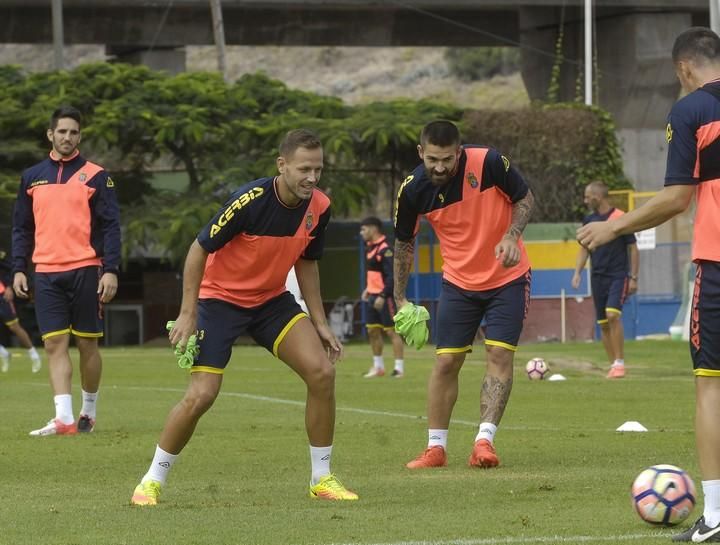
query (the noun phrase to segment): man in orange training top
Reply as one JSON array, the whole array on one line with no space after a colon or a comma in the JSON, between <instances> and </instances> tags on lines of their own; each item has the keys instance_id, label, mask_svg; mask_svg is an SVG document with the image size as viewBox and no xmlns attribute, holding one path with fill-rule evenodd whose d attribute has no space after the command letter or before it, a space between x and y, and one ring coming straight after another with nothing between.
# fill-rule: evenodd
<instances>
[{"instance_id":1,"label":"man in orange training top","mask_svg":"<svg viewBox=\"0 0 720 545\"><path fill-rule=\"evenodd\" d=\"M345 488L330 471L335 415L335 361L342 354L342 347L327 323L321 297L317 261L322 256L325 232L330 216L330 199L317 188L323 166L323 150L319 138L310 131L300 129L288 132L281 144L277 161L279 175L256 180L239 187L191 245L184 267L183 294L180 313L169 335L170 342L184 350L190 337L197 333L199 352L195 357L189 385L184 397L170 412L148 470L135 489L131 501L133 505L156 506L170 468L191 437L200 418L213 404L220 390L235 338L245 333L285 363L303 379L307 388L305 423L310 446L311 474L309 493L311 498L333 500L357 500L358 496ZM293 266L310 315L305 314L285 286L288 273Z\"/></svg>"},{"instance_id":2,"label":"man in orange training top","mask_svg":"<svg viewBox=\"0 0 720 545\"><path fill-rule=\"evenodd\" d=\"M674 42L672 57L676 74L686 95L675 104L669 113L666 131L668 150L665 184L662 190L643 205L613 220L588 224L578 229L577 240L591 252L619 237L659 225L687 209L694 195L697 203L692 250L692 258L697 267L690 325L690 350L694 367L696 398L695 433L704 497L704 513L690 529L673 537L676 542L720 542L720 409L720 308L717 303L720 298L720 94L720 37L708 28L693 27L680 34Z\"/></svg>"},{"instance_id":3,"label":"man in orange training top","mask_svg":"<svg viewBox=\"0 0 720 545\"><path fill-rule=\"evenodd\" d=\"M438 237L443 261L443 278L436 323L437 360L429 381L428 394L428 448L406 466L411 469L444 466L447 462L446 448L449 423L458 392L458 376L481 322L485 321L485 345L487 364L480 401L480 426L468 464L473 467L490 468L500 464L494 446L494 437L510 395L513 378L513 360L529 301L530 285L530 265L520 237L530 218L534 199L526 183L505 157L492 148L461 144L458 128L448 121L434 121L423 128L418 149L422 162L401 185L397 198L395 225L395 300L400 310L407 303L406 287L413 264L414 240L421 215L429 221Z\"/></svg>"},{"instance_id":4,"label":"man in orange training top","mask_svg":"<svg viewBox=\"0 0 720 545\"><path fill-rule=\"evenodd\" d=\"M30 432L31 436L72 435L78 432L91 432L95 427L97 399L102 367L97 341L103 334L102 305L113 300L117 289L117 276L120 259L120 231L118 206L112 180L104 169L81 156L78 149L81 138L81 114L76 108L62 107L53 112L46 136L52 145L49 157L23 172L14 211L13 224L13 288L17 297L28 298L27 262L33 247L32 260L35 265L35 305L37 320L47 354L50 380L54 394L55 416L45 426ZM72 407L72 365L68 350L71 333L80 353L82 406L76 423Z\"/></svg>"}]
</instances>

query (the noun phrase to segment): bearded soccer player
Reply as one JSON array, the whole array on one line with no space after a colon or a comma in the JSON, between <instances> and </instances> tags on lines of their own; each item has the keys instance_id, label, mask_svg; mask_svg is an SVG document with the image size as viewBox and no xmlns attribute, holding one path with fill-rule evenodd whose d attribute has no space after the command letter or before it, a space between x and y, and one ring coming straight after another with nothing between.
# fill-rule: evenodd
<instances>
[{"instance_id":1,"label":"bearded soccer player","mask_svg":"<svg viewBox=\"0 0 720 545\"><path fill-rule=\"evenodd\" d=\"M436 324L436 362L430 377L428 391L428 441L426 450L406 466L412 469L446 466L449 422L458 394L458 376L482 320L485 324L485 346L487 365L480 400L480 425L468 463L471 467L488 468L500 465L494 445L495 434L509 399L513 380L513 360L528 305L530 285L530 264L521 239L521 235L531 215L534 198L523 178L498 151L487 147L461 144L459 130L449 121L434 121L423 128L418 149L422 163L402 184L397 197L395 225L395 299L399 309L407 304L406 289L413 263L414 241L421 215L429 221L438 238L443 262L443 277Z\"/></svg>"},{"instance_id":2,"label":"bearded soccer player","mask_svg":"<svg viewBox=\"0 0 720 545\"><path fill-rule=\"evenodd\" d=\"M55 417L44 426L29 433L33 436L66 435L93 431L96 419L96 407L102 368L98 339L103 336L102 305L111 301L116 293L121 244L118 206L112 180L104 169L81 156L78 149L81 138L81 114L76 108L62 107L53 112L47 137L53 146L48 158L23 172L14 210L12 235L13 241L13 290L19 298L29 298L27 271L31 250L35 271L34 297L37 321L47 355L51 387L54 393ZM82 405L77 422L74 416L71 391L73 371L69 353L70 334L74 336L80 355Z\"/></svg>"},{"instance_id":3,"label":"bearded soccer player","mask_svg":"<svg viewBox=\"0 0 720 545\"><path fill-rule=\"evenodd\" d=\"M156 505L170 469L181 451L190 439L200 418L213 404L219 392L235 338L246 333L303 378L307 389L305 424L310 446L311 474L309 496L316 499L337 500L356 500L358 496L345 488L330 471L335 415L335 361L342 355L342 346L327 324L321 297L317 261L322 256L325 230L330 218L330 200L317 187L323 166L323 151L319 138L310 131L299 129L288 133L280 145L277 161L278 175L252 181L239 188L201 232L190 248L185 262L181 311L169 335L170 342L184 350L191 336L197 334L199 351L192 366L189 386L184 397L170 412L148 471L135 489L130 503L143 506ZM305 314L286 288L286 277L293 266L310 315Z\"/></svg>"},{"instance_id":4,"label":"bearded soccer player","mask_svg":"<svg viewBox=\"0 0 720 545\"><path fill-rule=\"evenodd\" d=\"M675 104L669 113L667 128L668 153L664 187L645 204L618 218L605 222L590 223L577 230L577 241L591 251L621 236L659 225L686 210L694 196L697 204L691 257L697 266L690 325L690 351L694 367L696 400L695 423L696 442L704 495L704 513L690 529L673 537L676 542L720 542L720 409L720 308L717 304L720 291L720 37L708 28L693 27L680 34L674 43L672 57L676 74L686 95Z\"/></svg>"}]
</instances>

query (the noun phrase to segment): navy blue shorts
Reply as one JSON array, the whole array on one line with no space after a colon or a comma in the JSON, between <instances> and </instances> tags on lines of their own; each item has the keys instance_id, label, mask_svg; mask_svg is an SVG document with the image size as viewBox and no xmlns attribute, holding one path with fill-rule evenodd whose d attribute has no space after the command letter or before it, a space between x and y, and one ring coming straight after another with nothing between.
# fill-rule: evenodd
<instances>
[{"instance_id":1,"label":"navy blue shorts","mask_svg":"<svg viewBox=\"0 0 720 545\"><path fill-rule=\"evenodd\" d=\"M72 270L54 273L35 273L35 308L38 325L43 340L56 335L71 333L79 337L97 338L103 336L102 304L97 292L101 271L96 265Z\"/></svg>"},{"instance_id":2,"label":"navy blue shorts","mask_svg":"<svg viewBox=\"0 0 720 545\"><path fill-rule=\"evenodd\" d=\"M720 377L720 262L700 261L697 265L694 291L692 301L690 328L690 348L695 376L707 376Z\"/></svg>"},{"instance_id":3,"label":"navy blue shorts","mask_svg":"<svg viewBox=\"0 0 720 545\"><path fill-rule=\"evenodd\" d=\"M199 353L195 359L192 371L201 371L221 374L229 361L235 340L241 335L248 334L260 345L277 356L279 345L287 333L298 320L307 316L288 291L257 307L251 308L244 308L220 299L201 299L198 303L198 339Z\"/></svg>"},{"instance_id":4,"label":"navy blue shorts","mask_svg":"<svg viewBox=\"0 0 720 545\"><path fill-rule=\"evenodd\" d=\"M524 320L527 315L529 302L531 274L529 270L526 274L498 288L480 291L467 291L443 279L438 309L436 333L437 341L437 354L470 352L481 321L484 327L486 345L499 346L515 352L520 336Z\"/></svg>"},{"instance_id":5,"label":"navy blue shorts","mask_svg":"<svg viewBox=\"0 0 720 545\"><path fill-rule=\"evenodd\" d=\"M394 328L393 316L396 314L397 310L395 303L394 298L390 297L386 298L382 310L379 311L374 308L374 303L378 296L379 295L369 295L368 300L366 303L366 326L368 329L375 328L382 328L386 329L390 328Z\"/></svg>"},{"instance_id":6,"label":"navy blue shorts","mask_svg":"<svg viewBox=\"0 0 720 545\"><path fill-rule=\"evenodd\" d=\"M7 326L11 326L19 321L15 309L14 304L5 300L0 293L0 320Z\"/></svg>"},{"instance_id":7,"label":"navy blue shorts","mask_svg":"<svg viewBox=\"0 0 720 545\"><path fill-rule=\"evenodd\" d=\"M597 324L603 324L608 322L607 313L609 312L621 315L623 306L627 297L628 283L628 279L625 275L616 277L601 275L591 275L591 287L596 314Z\"/></svg>"}]
</instances>

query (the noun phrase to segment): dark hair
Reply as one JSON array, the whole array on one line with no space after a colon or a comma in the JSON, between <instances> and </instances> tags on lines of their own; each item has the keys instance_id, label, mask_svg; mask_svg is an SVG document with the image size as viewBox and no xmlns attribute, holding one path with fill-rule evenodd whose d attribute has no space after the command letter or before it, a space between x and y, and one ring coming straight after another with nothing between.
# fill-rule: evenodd
<instances>
[{"instance_id":1,"label":"dark hair","mask_svg":"<svg viewBox=\"0 0 720 545\"><path fill-rule=\"evenodd\" d=\"M381 233L383 229L383 228L381 220L379 218L372 216L368 217L367 217L361 221L361 226L375 226Z\"/></svg>"},{"instance_id":2,"label":"dark hair","mask_svg":"<svg viewBox=\"0 0 720 545\"><path fill-rule=\"evenodd\" d=\"M421 145L424 146L429 143L440 147L459 146L461 141L459 131L456 125L449 121L442 120L438 120L427 124L423 129L421 133L420 140Z\"/></svg>"},{"instance_id":3,"label":"dark hair","mask_svg":"<svg viewBox=\"0 0 720 545\"><path fill-rule=\"evenodd\" d=\"M296 129L288 132L284 137L279 146L279 152L280 156L287 158L291 157L298 148L315 149L323 147L321 141L317 134L307 129Z\"/></svg>"},{"instance_id":4,"label":"dark hair","mask_svg":"<svg viewBox=\"0 0 720 545\"><path fill-rule=\"evenodd\" d=\"M708 60L716 62L720 60L720 39L717 34L710 29L705 27L692 27L682 32L676 39L672 51L672 59L674 63L681 61L688 60L699 61Z\"/></svg>"},{"instance_id":5,"label":"dark hair","mask_svg":"<svg viewBox=\"0 0 720 545\"><path fill-rule=\"evenodd\" d=\"M57 127L59 120L63 118L70 118L76 121L80 127L82 124L82 116L81 112L77 109L73 107L69 106L61 106L54 111L50 119L50 129L53 130Z\"/></svg>"}]
</instances>

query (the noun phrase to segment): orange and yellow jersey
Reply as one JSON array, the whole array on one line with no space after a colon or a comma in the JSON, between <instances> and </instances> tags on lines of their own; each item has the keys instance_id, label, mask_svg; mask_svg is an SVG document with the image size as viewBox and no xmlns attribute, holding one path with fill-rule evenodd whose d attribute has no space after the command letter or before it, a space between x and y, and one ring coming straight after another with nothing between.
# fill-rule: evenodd
<instances>
[{"instance_id":1,"label":"orange and yellow jersey","mask_svg":"<svg viewBox=\"0 0 720 545\"><path fill-rule=\"evenodd\" d=\"M268 177L252 181L235 191L224 205L197 237L198 244L209 253L199 294L201 299L219 299L246 308L256 307L286 291L286 279L290 270L299 258L317 260L322 257L325 230L330 218L330 200L322 191L315 189L311 198L294 207L289 207L282 202L277 192L277 178Z\"/></svg>"},{"instance_id":2,"label":"orange and yellow jersey","mask_svg":"<svg viewBox=\"0 0 720 545\"><path fill-rule=\"evenodd\" d=\"M28 256L32 253L32 259L38 273L62 272L95 265L102 265L104 271L117 272L120 260L120 234L119 211L112 180L103 168L85 159L76 151L70 158L58 159L52 151L48 158L23 172L14 209L12 235L13 271L26 273Z\"/></svg>"},{"instance_id":3,"label":"orange and yellow jersey","mask_svg":"<svg viewBox=\"0 0 720 545\"><path fill-rule=\"evenodd\" d=\"M366 243L366 284L367 290L370 295L381 295L385 298L393 296L393 251L388 245L386 237L384 235L375 241Z\"/></svg>"},{"instance_id":4,"label":"orange and yellow jersey","mask_svg":"<svg viewBox=\"0 0 720 545\"><path fill-rule=\"evenodd\" d=\"M665 185L689 184L698 186L696 197L697 203L692 252L693 261L704 260L720 262L720 169L720 80L716 80L685 96L674 105L669 115L666 131L668 150Z\"/></svg>"},{"instance_id":5,"label":"orange and yellow jersey","mask_svg":"<svg viewBox=\"0 0 720 545\"><path fill-rule=\"evenodd\" d=\"M420 216L424 216L431 224L439 240L443 264L443 277L461 288L472 291L482 291L502 286L526 273L531 268L522 240L518 241L521 257L517 265L506 269L494 255L495 248L511 225L513 204L524 198L528 192L528 186L522 177L498 151L487 147L475 146L464 146L459 161L457 173L443 186L433 185L423 164L419 166L404 181L398 192L395 215L395 235L399 241L411 241L418 230Z\"/></svg>"}]
</instances>

